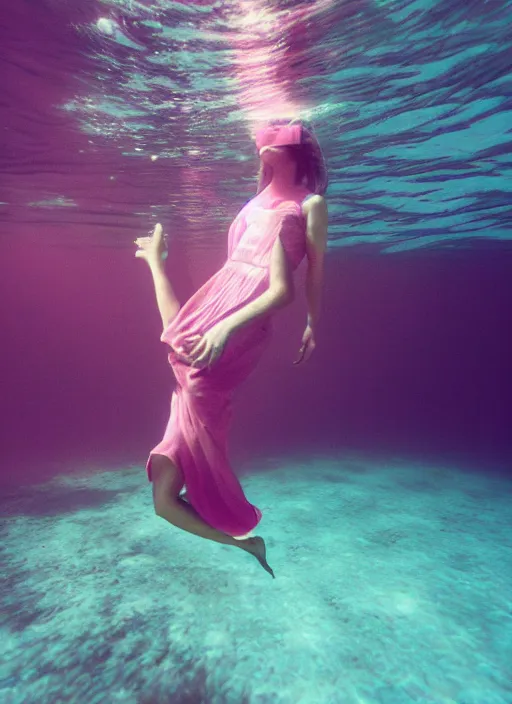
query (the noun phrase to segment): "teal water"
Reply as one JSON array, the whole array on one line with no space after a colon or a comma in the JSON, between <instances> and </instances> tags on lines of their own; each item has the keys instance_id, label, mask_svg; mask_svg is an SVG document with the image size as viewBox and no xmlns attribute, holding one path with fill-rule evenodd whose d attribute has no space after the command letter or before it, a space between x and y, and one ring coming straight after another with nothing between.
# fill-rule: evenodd
<instances>
[{"instance_id":1,"label":"teal water","mask_svg":"<svg viewBox=\"0 0 512 704\"><path fill-rule=\"evenodd\" d=\"M510 669L512 650L512 542L510 532L512 509L510 480L464 472L457 468L407 463L396 459L380 463L355 456L323 456L292 462L288 457L269 459L264 472L243 478L248 497L264 509L263 532L268 537L269 559L277 575L274 582L247 554L176 531L152 515L151 497L140 481L142 466L59 478L2 502L11 519L3 534L3 556L10 575L1 610L10 617L1 642L3 670L1 693L4 704L64 702L159 704L507 704L512 700Z\"/></svg>"}]
</instances>

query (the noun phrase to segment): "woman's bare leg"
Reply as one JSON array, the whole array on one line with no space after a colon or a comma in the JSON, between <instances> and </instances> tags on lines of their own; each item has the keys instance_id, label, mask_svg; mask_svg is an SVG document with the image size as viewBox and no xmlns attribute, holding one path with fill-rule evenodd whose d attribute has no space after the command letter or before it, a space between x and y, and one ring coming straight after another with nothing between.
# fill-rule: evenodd
<instances>
[{"instance_id":1,"label":"woman's bare leg","mask_svg":"<svg viewBox=\"0 0 512 704\"><path fill-rule=\"evenodd\" d=\"M146 261L149 266L153 281L158 309L162 320L162 324L165 329L176 316L180 309L180 304L176 296L173 288L166 274L162 255L166 249L162 227L160 224L156 224L152 237L146 237L138 238L135 242L138 247L135 256Z\"/></svg>"},{"instance_id":2,"label":"woman's bare leg","mask_svg":"<svg viewBox=\"0 0 512 704\"><path fill-rule=\"evenodd\" d=\"M176 527L203 538L227 545L232 545L252 554L269 573L274 576L273 572L266 561L266 550L264 540L260 537L250 538L239 540L210 526L201 518L190 504L180 498L179 494L184 484L182 473L176 465L163 455L153 455L151 459L151 468L155 513Z\"/></svg>"},{"instance_id":3,"label":"woman's bare leg","mask_svg":"<svg viewBox=\"0 0 512 704\"><path fill-rule=\"evenodd\" d=\"M168 458L162 455L153 455L151 461L151 468L154 506L156 514L175 526L195 535L220 543L230 545L238 545L243 541L238 541L234 538L213 528L203 521L193 508L178 496L184 484L181 472Z\"/></svg>"}]
</instances>

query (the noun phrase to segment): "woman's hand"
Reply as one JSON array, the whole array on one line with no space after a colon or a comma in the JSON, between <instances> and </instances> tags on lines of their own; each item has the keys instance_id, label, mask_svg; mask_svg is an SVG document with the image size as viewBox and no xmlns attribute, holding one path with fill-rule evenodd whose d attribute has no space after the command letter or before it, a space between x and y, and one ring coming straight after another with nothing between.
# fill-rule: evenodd
<instances>
[{"instance_id":1,"label":"woman's hand","mask_svg":"<svg viewBox=\"0 0 512 704\"><path fill-rule=\"evenodd\" d=\"M302 343L299 352L299 358L293 363L296 365L308 360L313 352L316 346L315 338L313 329L309 324L305 330L302 339Z\"/></svg>"},{"instance_id":2,"label":"woman's hand","mask_svg":"<svg viewBox=\"0 0 512 704\"><path fill-rule=\"evenodd\" d=\"M196 343L187 357L194 368L201 368L213 365L219 359L232 332L232 327L225 321L220 321L206 332L204 335L195 335L187 339L187 344L191 344Z\"/></svg>"},{"instance_id":3,"label":"woman's hand","mask_svg":"<svg viewBox=\"0 0 512 704\"><path fill-rule=\"evenodd\" d=\"M155 226L152 236L139 238L135 240L135 244L139 247L135 253L135 257L146 260L148 264L158 262L166 258L167 254L166 238L163 232L161 224L157 223Z\"/></svg>"}]
</instances>

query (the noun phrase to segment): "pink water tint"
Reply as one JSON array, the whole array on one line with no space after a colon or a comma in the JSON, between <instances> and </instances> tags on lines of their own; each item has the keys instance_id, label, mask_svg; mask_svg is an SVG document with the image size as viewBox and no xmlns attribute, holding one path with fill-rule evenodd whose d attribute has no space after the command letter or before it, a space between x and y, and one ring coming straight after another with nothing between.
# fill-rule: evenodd
<instances>
[{"instance_id":1,"label":"pink water tint","mask_svg":"<svg viewBox=\"0 0 512 704\"><path fill-rule=\"evenodd\" d=\"M305 317L301 299L277 317L273 345L237 398L233 421L232 458L238 471L248 462L258 468L258 459L284 452L292 458L313 452L329 453L345 447L364 452L461 459L466 463L488 463L511 455L509 396L502 391L511 386L509 352L501 336L508 323L509 266L507 260L483 251L477 259L468 254L446 258L446 254L412 254L399 257L370 257L347 251L328 256L324 312L314 356L305 368L292 367ZM168 417L172 381L162 344L158 340L159 321L145 271L124 250L47 248L44 241L53 236L53 224L39 227L39 242L30 242L31 226L22 227L3 260L0 284L2 319L2 421L0 428L2 459L0 483L20 483L41 479L49 462L67 470L96 465L118 467L135 462L141 464ZM192 291L185 280L184 251L178 249L167 264L179 291ZM212 234L209 274L225 253L217 249Z\"/></svg>"},{"instance_id":2,"label":"pink water tint","mask_svg":"<svg viewBox=\"0 0 512 704\"><path fill-rule=\"evenodd\" d=\"M159 337L159 320L147 274L132 257L132 238L148 230L151 204L173 203L181 197L186 217L165 212L165 221L177 230L167 268L183 300L223 263L228 226L220 218L233 217L241 204L240 192L219 188L218 173L230 177L230 164L208 162L213 146L206 138L181 172L176 160L121 156L119 145L81 133L76 114L61 114L55 107L69 101L89 60L79 49L71 21L58 23L39 4L20 2L9 7L0 44L12 59L4 75L10 103L2 112L5 135L1 200L9 201L0 225L5 246L1 260L2 376L1 477L20 481L41 476L46 462L61 462L60 472L95 463L122 468L122 463L142 462L166 421L172 380ZM511 458L510 407L511 372L509 347L504 340L510 317L510 264L500 251L484 251L478 253L446 249L434 254L427 251L383 257L349 248L328 253L325 302L317 349L307 369L291 367L305 319L302 301L278 317L274 344L255 375L242 388L234 418L233 459L238 471L248 457L258 468L258 457L272 452L299 453L318 447L322 453L345 445L367 451L456 456L485 463L494 457ZM350 233L354 191L346 199L328 194L331 211L349 210L346 223L337 216L338 236ZM32 209L27 203L62 194L77 203L75 208ZM247 184L254 177L253 164L239 163L231 175ZM361 149L352 149L348 132L347 150L352 167L362 163ZM209 200L202 223L193 208L206 192ZM189 135L175 122L168 138L178 142ZM42 51L39 71L29 46ZM383 172L389 180L396 176L392 161ZM341 168L332 181L347 185ZM190 224L203 235L200 243L191 234ZM436 177L435 164L427 164L427 174ZM65 5L67 10L81 13L85 7ZM62 69L57 81L53 74L59 64Z\"/></svg>"}]
</instances>

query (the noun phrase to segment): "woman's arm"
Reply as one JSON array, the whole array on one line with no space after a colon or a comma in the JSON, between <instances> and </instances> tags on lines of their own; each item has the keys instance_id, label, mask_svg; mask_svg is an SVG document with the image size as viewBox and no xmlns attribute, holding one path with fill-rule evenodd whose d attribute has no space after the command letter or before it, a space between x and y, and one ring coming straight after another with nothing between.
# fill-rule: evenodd
<instances>
[{"instance_id":1,"label":"woman's arm","mask_svg":"<svg viewBox=\"0 0 512 704\"><path fill-rule=\"evenodd\" d=\"M315 338L316 328L319 319L323 284L323 271L324 257L327 244L328 215L326 201L322 196L316 195L307 201L304 205L304 213L307 219L307 249L308 267L306 281L307 315L307 325L303 335L298 358L294 364L298 364L308 359L314 351L316 344Z\"/></svg>"},{"instance_id":2,"label":"woman's arm","mask_svg":"<svg viewBox=\"0 0 512 704\"><path fill-rule=\"evenodd\" d=\"M326 201L322 196L317 196L311 198L305 205L307 217L307 250L308 268L306 280L306 293L308 310L307 321L308 325L314 330L318 322L320 314L323 279L324 257L327 245L328 213Z\"/></svg>"},{"instance_id":3,"label":"woman's arm","mask_svg":"<svg viewBox=\"0 0 512 704\"><path fill-rule=\"evenodd\" d=\"M231 333L243 328L250 322L275 310L289 305L294 300L294 292L293 277L282 243L278 237L273 248L271 256L269 276L269 288L256 299L229 316L225 321Z\"/></svg>"},{"instance_id":4,"label":"woman's arm","mask_svg":"<svg viewBox=\"0 0 512 704\"><path fill-rule=\"evenodd\" d=\"M280 239L278 238L273 248L270 265L269 286L267 290L257 298L215 325L202 336L197 335L189 341L195 344L189 356L190 361L194 367L201 367L212 364L219 358L230 335L242 328L255 319L267 315L272 311L285 306L292 302L294 297L293 276Z\"/></svg>"},{"instance_id":5,"label":"woman's arm","mask_svg":"<svg viewBox=\"0 0 512 704\"><path fill-rule=\"evenodd\" d=\"M323 270L324 256L327 244L328 214L326 201L322 196L316 195L309 199L303 207L307 218L306 247L308 262L308 269L306 283L306 291L308 310L308 325L314 330L319 318L323 283ZM226 321L233 332L256 318L264 315L275 309L286 306L293 301L294 295L293 276L280 240L278 239L272 253L270 268L270 281L269 288L258 298L227 318Z\"/></svg>"},{"instance_id":6,"label":"woman's arm","mask_svg":"<svg viewBox=\"0 0 512 704\"><path fill-rule=\"evenodd\" d=\"M304 204L304 213L307 219L306 244L308 267L306 282L306 291L308 310L308 326L314 330L319 319L323 281L323 270L324 256L327 244L328 216L327 203L321 195L315 195ZM257 317L265 314L274 309L286 306L293 301L294 296L293 277L280 240L278 239L272 253L270 272L270 285L268 290L257 299L235 313L227 319L235 331Z\"/></svg>"}]
</instances>

